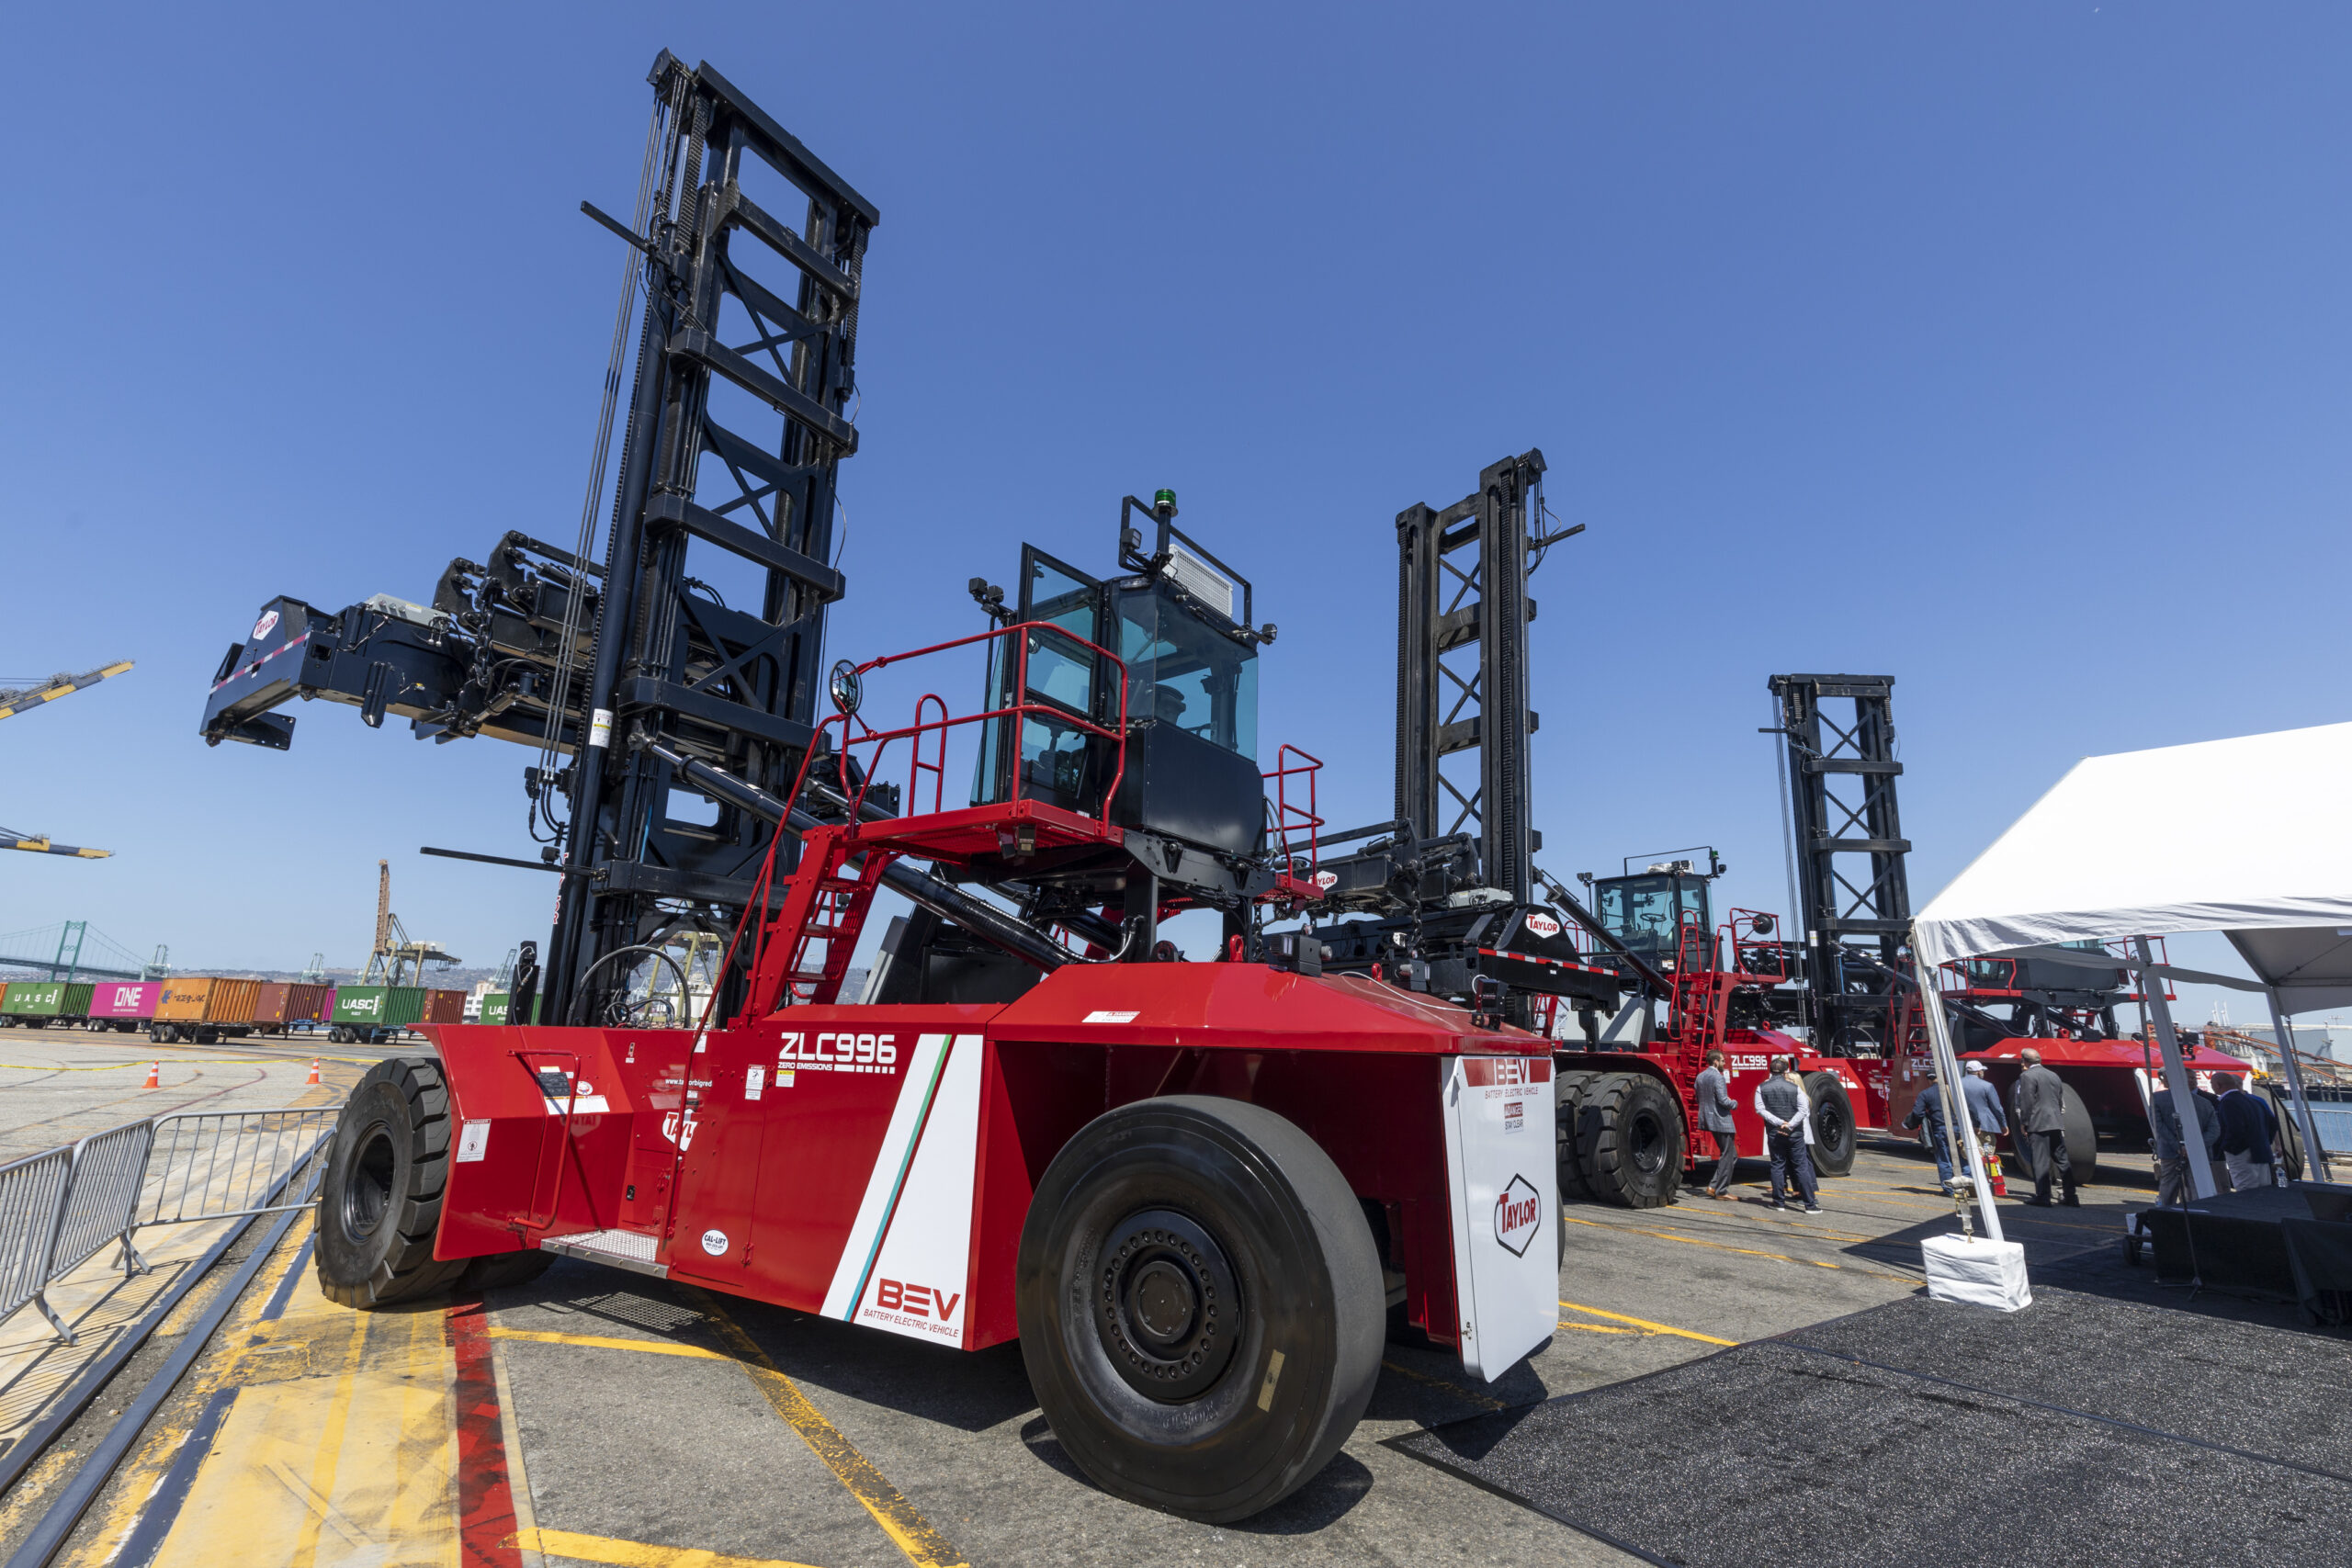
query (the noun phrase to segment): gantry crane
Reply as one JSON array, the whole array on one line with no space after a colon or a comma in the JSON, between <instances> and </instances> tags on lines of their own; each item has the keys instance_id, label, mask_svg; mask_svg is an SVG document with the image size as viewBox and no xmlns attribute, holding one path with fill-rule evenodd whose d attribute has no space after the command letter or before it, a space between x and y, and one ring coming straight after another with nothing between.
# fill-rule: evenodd
<instances>
[{"instance_id":1,"label":"gantry crane","mask_svg":"<svg viewBox=\"0 0 2352 1568\"><path fill-rule=\"evenodd\" d=\"M134 660L122 660L77 674L61 672L43 678L0 678L0 720L37 708L134 668ZM0 827L0 849L62 855L78 858L109 858L112 851L54 843L46 833L27 833Z\"/></svg>"}]
</instances>

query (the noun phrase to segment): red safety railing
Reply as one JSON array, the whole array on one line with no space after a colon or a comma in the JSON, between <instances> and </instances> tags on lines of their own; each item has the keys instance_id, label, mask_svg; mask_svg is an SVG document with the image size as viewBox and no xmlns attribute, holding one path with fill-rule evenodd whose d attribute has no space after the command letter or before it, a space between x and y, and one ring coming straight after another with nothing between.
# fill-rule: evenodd
<instances>
[{"instance_id":1,"label":"red safety railing","mask_svg":"<svg viewBox=\"0 0 2352 1568\"><path fill-rule=\"evenodd\" d=\"M1124 776L1127 686L1125 662L1109 651L1050 622L1022 622L907 652L880 656L854 667L851 678L862 682L866 673L897 664L1001 638L1013 638L1013 675L1010 704L958 716L936 693L926 693L916 702L914 724L880 731L865 725L854 711L830 716L817 727L819 740L836 724L842 728L839 746L822 749L813 742L805 754L789 799L797 803L808 781L809 769L822 754L833 760L839 793L849 802L851 821L861 820L863 805L890 746L902 739L910 742L906 815L914 816L922 773L934 774L933 814L943 811L947 731L960 726L1008 721L1010 790L1001 805L1023 799L1022 731L1032 715L1047 716L1052 723L1111 742L1116 759L1096 818L1107 829L1112 805ZM1105 666L1119 695L1116 725L1105 727L1055 702L1032 698L1027 679L1034 643L1048 636L1098 660L1094 680L1103 680ZM861 781L852 784L848 765L854 748L873 747ZM935 760L925 760L925 736L936 736ZM930 705L936 704L939 717L926 718Z\"/></svg>"},{"instance_id":2,"label":"red safety railing","mask_svg":"<svg viewBox=\"0 0 2352 1568\"><path fill-rule=\"evenodd\" d=\"M1278 749L1276 767L1261 775L1274 786L1274 829L1278 852L1285 870L1294 871L1292 833L1295 829L1305 833L1308 876L1319 864L1319 829L1327 821L1318 814L1317 801L1317 778L1322 761L1286 742ZM1306 800L1303 807L1290 802L1288 793L1293 778L1303 779Z\"/></svg>"}]
</instances>

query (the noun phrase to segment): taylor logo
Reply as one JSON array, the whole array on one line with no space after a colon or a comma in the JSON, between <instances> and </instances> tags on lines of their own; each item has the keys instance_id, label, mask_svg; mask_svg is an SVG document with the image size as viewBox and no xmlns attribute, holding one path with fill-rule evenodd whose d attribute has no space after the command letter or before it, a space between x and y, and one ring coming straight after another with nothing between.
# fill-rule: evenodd
<instances>
[{"instance_id":1,"label":"taylor logo","mask_svg":"<svg viewBox=\"0 0 2352 1568\"><path fill-rule=\"evenodd\" d=\"M272 610L266 613L258 619L254 627L249 640L257 641L267 636L278 624L280 617L277 612Z\"/></svg>"},{"instance_id":2,"label":"taylor logo","mask_svg":"<svg viewBox=\"0 0 2352 1568\"><path fill-rule=\"evenodd\" d=\"M1523 1257L1539 1230L1541 1195L1522 1178L1515 1175L1497 1198L1494 1221L1496 1240L1515 1257Z\"/></svg>"},{"instance_id":3,"label":"taylor logo","mask_svg":"<svg viewBox=\"0 0 2352 1568\"><path fill-rule=\"evenodd\" d=\"M1562 930L1561 924L1556 919L1541 912L1531 912L1525 917L1524 925L1529 931L1538 936L1548 938L1558 936Z\"/></svg>"},{"instance_id":4,"label":"taylor logo","mask_svg":"<svg viewBox=\"0 0 2352 1568\"><path fill-rule=\"evenodd\" d=\"M1311 879L1315 886L1327 891L1335 886L1339 879L1335 873L1329 871L1317 871Z\"/></svg>"}]
</instances>

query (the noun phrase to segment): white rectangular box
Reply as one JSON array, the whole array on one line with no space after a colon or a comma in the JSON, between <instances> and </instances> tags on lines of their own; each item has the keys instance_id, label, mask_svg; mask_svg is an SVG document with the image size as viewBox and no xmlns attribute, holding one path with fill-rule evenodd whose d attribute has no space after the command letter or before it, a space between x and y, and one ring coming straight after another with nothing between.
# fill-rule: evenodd
<instances>
[{"instance_id":1,"label":"white rectangular box","mask_svg":"<svg viewBox=\"0 0 2352 1568\"><path fill-rule=\"evenodd\" d=\"M2032 1304L2021 1245L1950 1235L1928 1238L1921 1245L1930 1298L2012 1311Z\"/></svg>"}]
</instances>

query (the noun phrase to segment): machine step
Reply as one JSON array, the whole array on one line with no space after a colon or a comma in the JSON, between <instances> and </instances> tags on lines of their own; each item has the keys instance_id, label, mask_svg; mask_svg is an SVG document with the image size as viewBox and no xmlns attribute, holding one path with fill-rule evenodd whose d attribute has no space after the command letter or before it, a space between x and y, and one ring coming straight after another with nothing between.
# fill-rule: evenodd
<instances>
[{"instance_id":1,"label":"machine step","mask_svg":"<svg viewBox=\"0 0 2352 1568\"><path fill-rule=\"evenodd\" d=\"M669 1271L667 1264L657 1262L658 1238L632 1231L616 1229L541 1238L539 1249L601 1263L664 1279Z\"/></svg>"}]
</instances>

